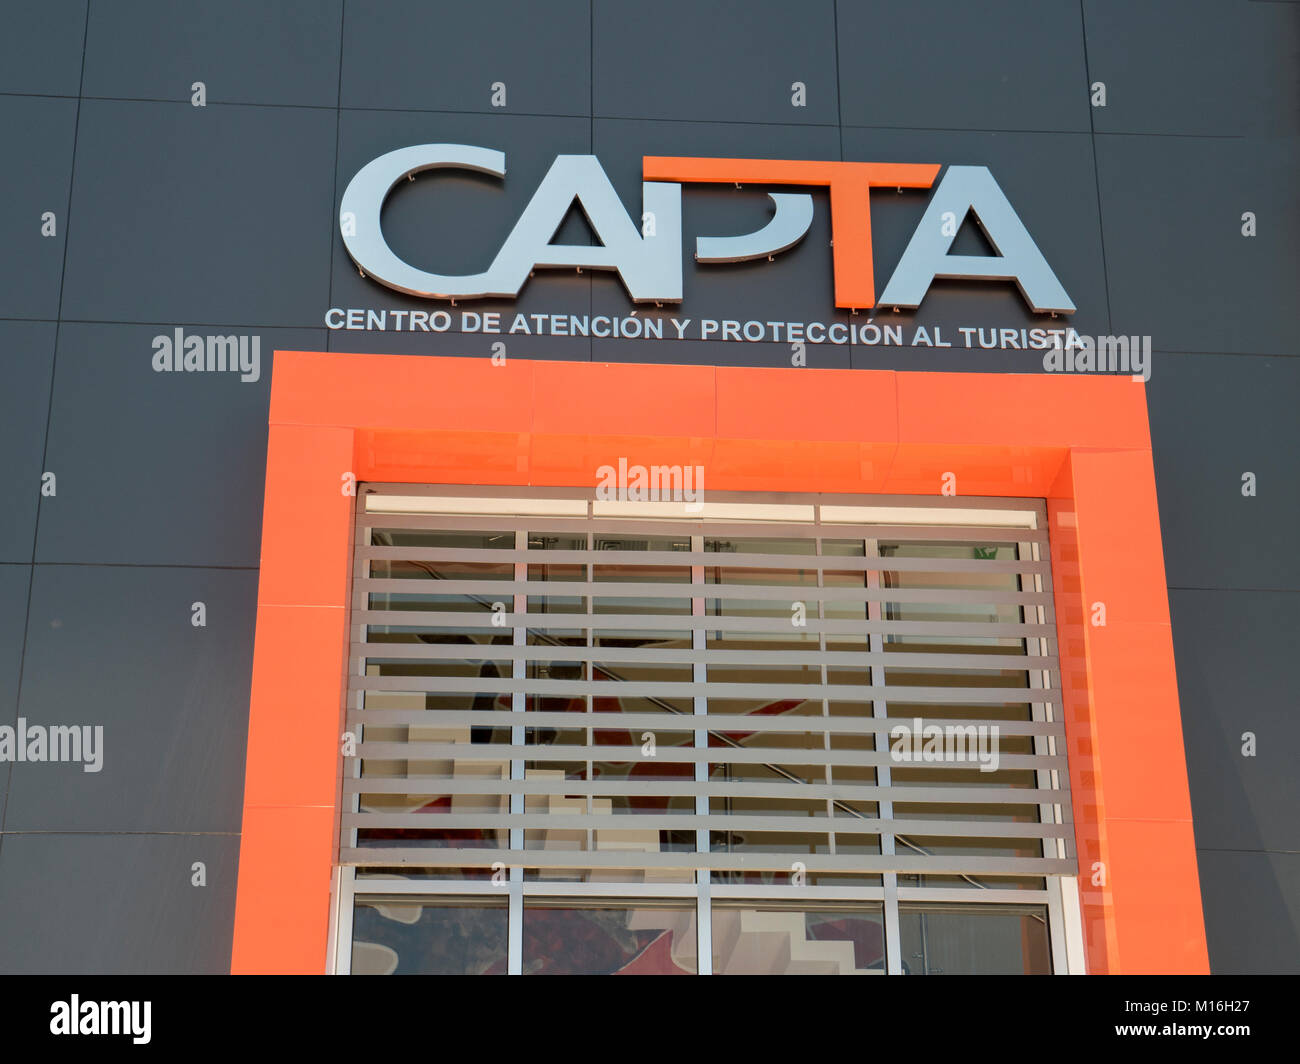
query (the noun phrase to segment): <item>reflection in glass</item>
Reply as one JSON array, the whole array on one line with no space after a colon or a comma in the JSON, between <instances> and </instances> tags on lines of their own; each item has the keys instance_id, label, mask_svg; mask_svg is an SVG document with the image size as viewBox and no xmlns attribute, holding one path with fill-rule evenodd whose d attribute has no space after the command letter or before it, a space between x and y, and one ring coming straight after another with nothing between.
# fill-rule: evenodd
<instances>
[{"instance_id":1,"label":"reflection in glass","mask_svg":"<svg viewBox=\"0 0 1300 1064\"><path fill-rule=\"evenodd\" d=\"M504 900L477 901L397 895L361 897L354 903L351 970L353 974L429 974L450 975L505 974L507 961L507 906Z\"/></svg>"},{"instance_id":2,"label":"reflection in glass","mask_svg":"<svg viewBox=\"0 0 1300 1064\"><path fill-rule=\"evenodd\" d=\"M694 905L639 903L635 906L526 903L523 916L522 965L523 974L689 975L697 973L696 916Z\"/></svg>"},{"instance_id":3,"label":"reflection in glass","mask_svg":"<svg viewBox=\"0 0 1300 1064\"><path fill-rule=\"evenodd\" d=\"M1040 907L981 906L951 907L901 904L899 915L904 974L1051 974L1051 963L1046 910Z\"/></svg>"},{"instance_id":4,"label":"reflection in glass","mask_svg":"<svg viewBox=\"0 0 1300 1064\"><path fill-rule=\"evenodd\" d=\"M360 605L374 611L358 704L365 744L357 811L371 817L356 833L356 847L464 849L467 869L370 866L366 876L484 879L497 851L523 847L527 884L693 884L698 846L731 866L706 873L713 884L751 887L744 904L721 901L714 910L714 959L717 972L883 971L880 905L805 899L794 909L788 894L759 895L759 887L788 888L795 859L835 868L807 870L807 886L883 885L881 874L858 871L855 858L882 855L881 809L911 826L893 838L900 865L914 870L928 856L1035 858L1045 855L1041 840L1022 832L1041 817L1028 789L1047 785L1025 756L1049 752L1023 725L1046 716L1034 687L1051 686L1019 626L1036 619L1019 599L1036 588L1016 545L946 540L778 538L715 526L694 555L691 534L645 535L636 524L573 532L557 529L526 532L527 554L517 553L518 532L375 531L371 545L391 548L368 560L368 576L391 581ZM529 896L522 924L525 972L694 972L696 968L694 906L644 900L595 903ZM1045 888L1042 876L899 873L900 887L964 887L971 903L904 907L904 964L909 972L1036 971L1050 968L1043 910L974 906L982 887ZM470 946L484 921L504 920L503 910L409 897L357 903L356 970L501 970ZM960 758L925 762L889 758L888 727L913 722L997 727L999 768L986 772ZM525 792L515 809L531 819L510 838L511 797L521 776ZM512 580L528 579L523 617L514 614ZM498 624L493 604L503 599L510 628ZM693 756L707 744L699 783ZM425 941L436 924L442 947Z\"/></svg>"},{"instance_id":5,"label":"reflection in glass","mask_svg":"<svg viewBox=\"0 0 1300 1064\"><path fill-rule=\"evenodd\" d=\"M715 905L712 913L713 965L714 974L733 975L765 974L820 975L884 974L885 967L885 942L882 907L878 905L809 910L774 908L756 909Z\"/></svg>"}]
</instances>

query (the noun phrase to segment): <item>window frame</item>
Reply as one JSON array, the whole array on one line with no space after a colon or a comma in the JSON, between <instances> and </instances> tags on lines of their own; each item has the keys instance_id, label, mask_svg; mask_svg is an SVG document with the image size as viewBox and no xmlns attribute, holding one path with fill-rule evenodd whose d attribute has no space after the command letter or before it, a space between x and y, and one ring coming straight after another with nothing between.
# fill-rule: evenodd
<instances>
[{"instance_id":1,"label":"window frame","mask_svg":"<svg viewBox=\"0 0 1300 1064\"><path fill-rule=\"evenodd\" d=\"M625 454L638 464L706 464L710 490L939 494L951 477L962 496L998 495L1047 499L1065 696L1065 720L1071 763L1084 945L1090 972L1116 974L1209 972L1182 736L1144 384L1127 376L754 368L395 356L275 351L272 375L256 633L231 971L241 973L324 972L329 939L330 877L339 797L351 516L343 479L417 483L591 485L596 455ZM1090 604L1107 602L1108 627L1089 625ZM289 763L280 755L289 743L299 754Z\"/></svg>"},{"instance_id":2,"label":"window frame","mask_svg":"<svg viewBox=\"0 0 1300 1064\"><path fill-rule=\"evenodd\" d=\"M1083 974L1086 970L1076 876L1046 875L1044 888L955 888L900 885L897 872L881 873L882 885L731 886L712 882L709 873L699 873L696 883L561 882L524 879L522 868L511 868L509 881L502 885L475 879L413 880L358 877L356 865L336 864L333 871L330 939L327 972L351 973L353 911L358 898L398 894L429 897L508 898L508 974L522 974L522 924L526 899L627 902L664 900L693 901L696 907L698 974L712 974L712 903L716 901L785 908L801 906L811 909L824 902L880 904L884 922L886 975L902 974L900 904L1041 906L1045 910L1053 974ZM891 522L926 527L971 523L971 513L982 525L1005 533L1010 526L1045 533L1048 509L1042 499L986 498L946 501L911 496L720 492L708 495L711 503L744 507L818 507L889 509ZM529 515L507 513L511 501L582 502L590 526L592 493L588 489L474 488L443 484L367 483L358 485L354 515L356 529L383 525L383 510L368 514L366 502L377 496L409 501L417 511L422 497L459 510L458 499L470 513L478 511L515 524L515 548L525 549L532 526ZM1038 571L1020 579L1021 592L1044 592L1052 587L1050 554L1036 538L1013 541L1018 560L1041 563ZM1056 660L1055 635L1024 638L1024 653ZM816 520L796 538L853 539L858 537ZM1053 677L1044 669L1027 668L1028 691L1051 685ZM692 571L691 599L698 603L707 600L705 573ZM1053 721L1052 702L1030 702L1033 720ZM358 551L352 562L354 579L368 578L370 561ZM701 552L710 530L707 523L702 533L684 521L691 530L691 550ZM1055 738L1038 734L1033 740L1036 753L1055 752ZM1034 623L1055 624L1051 607L1032 606ZM1039 806L1040 818L1070 816L1072 811L1049 804ZM879 587L879 574L889 568L885 558L877 568L867 569L867 587ZM881 558L874 539L864 538L864 558ZM1038 786L1052 786L1052 770L1039 770ZM341 810L357 812L360 794L352 794ZM363 691L350 693L351 708L362 709ZM883 635L869 635L870 650L883 649ZM360 757L347 762L354 778L360 778ZM754 521L753 535L763 537L768 523ZM872 619L880 619L881 602L869 602ZM813 555L791 554L792 565L805 556L830 557L815 549ZM519 579L530 563L517 563L515 577ZM697 665L696 681L703 680L703 665ZM590 544L586 549L594 560L599 555ZM888 783L888 767L883 767L883 785ZM1057 846L1062 857L1069 848L1063 843ZM513 696L522 711L524 696ZM508 631L527 633L516 625Z\"/></svg>"}]
</instances>

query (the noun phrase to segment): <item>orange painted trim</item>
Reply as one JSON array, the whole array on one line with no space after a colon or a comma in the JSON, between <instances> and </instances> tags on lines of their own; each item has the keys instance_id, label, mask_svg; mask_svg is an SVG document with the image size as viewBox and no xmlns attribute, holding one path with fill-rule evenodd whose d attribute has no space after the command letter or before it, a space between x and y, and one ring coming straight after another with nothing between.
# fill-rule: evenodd
<instances>
[{"instance_id":1,"label":"orange painted trim","mask_svg":"<svg viewBox=\"0 0 1300 1064\"><path fill-rule=\"evenodd\" d=\"M1208 972L1143 385L1124 378L570 363L276 352L273 371L260 585L232 972L322 973L325 969L342 768L339 743L346 685L352 499L340 491L347 472L361 481L595 487L597 467L622 457L641 464L704 464L709 490L939 494L945 473L954 475L959 495L1047 499L1086 956L1090 973ZM1094 626L1095 602L1106 604L1106 626Z\"/></svg>"},{"instance_id":2,"label":"orange painted trim","mask_svg":"<svg viewBox=\"0 0 1300 1064\"><path fill-rule=\"evenodd\" d=\"M739 183L826 187L829 191L832 232L835 306L845 309L869 309L875 305L870 198L871 188L930 188L939 170L939 164L913 164L823 161L645 156L643 160L643 180L689 183Z\"/></svg>"}]
</instances>

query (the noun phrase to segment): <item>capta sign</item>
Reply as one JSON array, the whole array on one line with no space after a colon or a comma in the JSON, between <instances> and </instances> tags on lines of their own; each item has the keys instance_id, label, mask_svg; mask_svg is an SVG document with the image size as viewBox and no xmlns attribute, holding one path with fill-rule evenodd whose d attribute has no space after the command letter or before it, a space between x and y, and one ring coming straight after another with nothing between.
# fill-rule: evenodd
<instances>
[{"instance_id":1,"label":"capta sign","mask_svg":"<svg viewBox=\"0 0 1300 1064\"><path fill-rule=\"evenodd\" d=\"M459 299L516 297L533 269L563 267L615 270L634 302L675 303L683 300L681 192L682 183L723 183L823 187L830 192L835 306L846 309L870 309L877 304L912 309L920 305L935 278L1015 282L1031 310L1071 314L1075 307L989 170L981 166L949 165L878 302L874 289L869 192L872 188L931 189L940 168L938 164L913 164L644 156L641 227L630 217L595 155L558 155L486 272L468 275L441 275L419 269L397 257L384 238L380 219L384 201L398 183L426 170L453 168L504 177L505 153L467 144L423 144L387 152L360 169L347 186L340 205L340 227L347 251L362 273L395 290L424 298ZM760 230L740 236L697 236L695 260L711 264L762 259L793 247L808 233L814 202L808 193L772 192L773 217ZM971 256L949 254L961 222L969 212L975 214L997 255ZM552 239L576 200L601 243L597 246L552 244Z\"/></svg>"}]
</instances>

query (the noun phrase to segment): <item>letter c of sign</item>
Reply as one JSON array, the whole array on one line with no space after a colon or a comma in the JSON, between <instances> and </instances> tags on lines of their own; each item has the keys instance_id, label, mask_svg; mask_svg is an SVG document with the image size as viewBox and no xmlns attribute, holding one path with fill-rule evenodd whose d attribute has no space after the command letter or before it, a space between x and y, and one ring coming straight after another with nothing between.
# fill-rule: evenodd
<instances>
[{"instance_id":1,"label":"letter c of sign","mask_svg":"<svg viewBox=\"0 0 1300 1064\"><path fill-rule=\"evenodd\" d=\"M345 190L340 205L340 223L346 249L357 266L369 276L391 288L414 296L447 298L478 296L512 296L514 291L496 291L491 272L474 275L448 276L422 271L401 260L388 245L383 235L380 222L382 207L388 195L401 180L426 170L442 168L466 169L503 178L505 171L505 156L502 152L475 146L452 144L425 144L394 150L373 160L356 173ZM341 221L351 213L353 226L343 226Z\"/></svg>"}]
</instances>

